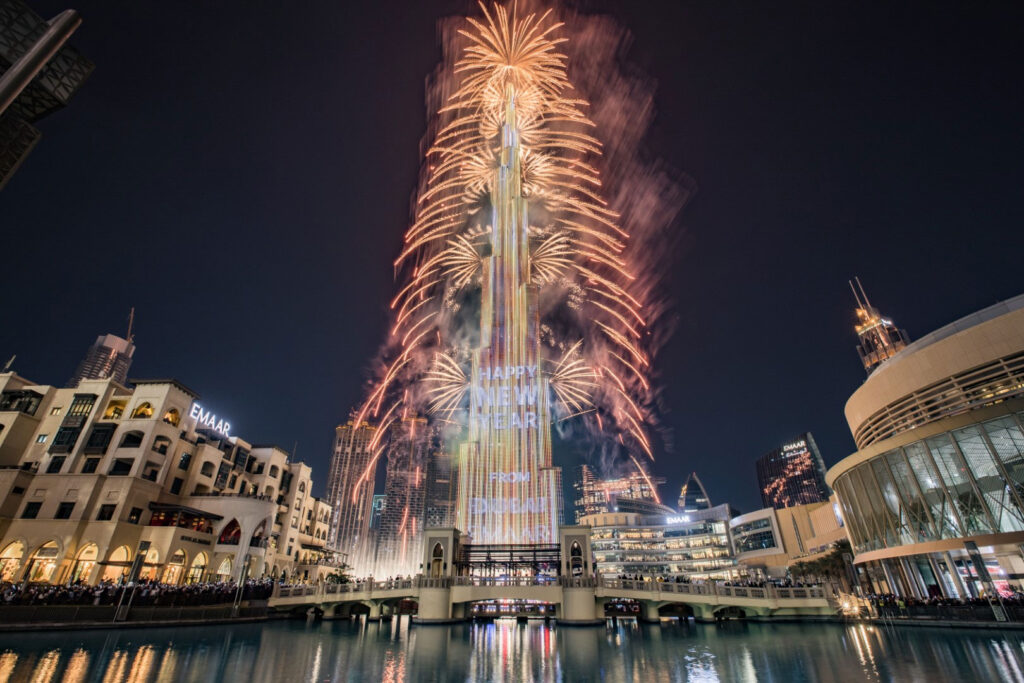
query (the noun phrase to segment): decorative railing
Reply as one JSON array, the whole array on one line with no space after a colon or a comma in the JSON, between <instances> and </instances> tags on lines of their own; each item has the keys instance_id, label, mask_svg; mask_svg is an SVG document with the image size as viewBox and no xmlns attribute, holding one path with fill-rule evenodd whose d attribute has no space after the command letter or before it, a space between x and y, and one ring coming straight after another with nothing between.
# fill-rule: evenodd
<instances>
[{"instance_id":1,"label":"decorative railing","mask_svg":"<svg viewBox=\"0 0 1024 683\"><path fill-rule=\"evenodd\" d=\"M275 596L280 598L390 591L410 592L419 589L441 589L455 587L525 587L600 588L663 594L741 598L755 600L791 600L828 599L827 591L821 586L802 587L756 586L731 586L714 583L684 583L620 579L604 577L474 577L470 576L438 577L417 576L413 578L387 581L359 581L347 583L325 583L279 587Z\"/></svg>"}]
</instances>

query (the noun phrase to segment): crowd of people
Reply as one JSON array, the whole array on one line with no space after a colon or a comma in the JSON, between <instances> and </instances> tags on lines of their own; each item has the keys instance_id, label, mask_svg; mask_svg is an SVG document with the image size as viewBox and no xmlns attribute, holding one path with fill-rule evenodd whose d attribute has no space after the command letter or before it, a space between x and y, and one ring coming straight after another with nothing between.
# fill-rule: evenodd
<instances>
[{"instance_id":1,"label":"crowd of people","mask_svg":"<svg viewBox=\"0 0 1024 683\"><path fill-rule=\"evenodd\" d=\"M904 611L909 607L935 607L948 606L952 607L975 606L989 606L993 603L985 598L973 598L962 599L938 596L933 596L926 599L899 596L892 594L873 594L866 597L873 607ZM1010 594L1002 596L1000 600L1003 606L1024 607L1024 593L1015 592Z\"/></svg>"},{"instance_id":2,"label":"crowd of people","mask_svg":"<svg viewBox=\"0 0 1024 683\"><path fill-rule=\"evenodd\" d=\"M741 587L764 588L769 586L777 588L801 588L818 586L821 584L786 579L762 580L748 579L719 582L711 582L726 587ZM638 574L620 574L617 578L621 580L636 581L647 581L702 585L708 584L705 579L692 579L686 576L666 576L658 575L654 576Z\"/></svg>"},{"instance_id":3,"label":"crowd of people","mask_svg":"<svg viewBox=\"0 0 1024 683\"><path fill-rule=\"evenodd\" d=\"M115 605L129 601L134 606L198 606L231 603L237 598L241 587L241 600L256 600L270 598L274 583L272 579L248 579L240 586L233 581L204 582L181 585L166 584L148 580L142 580L133 584L118 584L109 581L92 586L80 582L68 585L32 584L24 585L8 583L0 587L0 605Z\"/></svg>"}]
</instances>

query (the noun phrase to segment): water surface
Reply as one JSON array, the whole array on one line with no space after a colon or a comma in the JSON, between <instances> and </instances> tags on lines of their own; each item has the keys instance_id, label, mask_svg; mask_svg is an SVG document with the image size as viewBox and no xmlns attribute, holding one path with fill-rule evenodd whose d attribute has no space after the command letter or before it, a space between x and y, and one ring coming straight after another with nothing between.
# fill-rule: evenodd
<instances>
[{"instance_id":1,"label":"water surface","mask_svg":"<svg viewBox=\"0 0 1024 683\"><path fill-rule=\"evenodd\" d=\"M408 681L674 681L765 681L781 683L851 681L1011 681L1024 683L1024 632L925 628L750 623L641 625L625 622L601 628L571 628L501 620L492 624L409 627L406 618L399 623L329 622L318 624L283 622L226 626L9 634L0 634L0 681L185 681L208 682L350 681L361 683Z\"/></svg>"}]
</instances>

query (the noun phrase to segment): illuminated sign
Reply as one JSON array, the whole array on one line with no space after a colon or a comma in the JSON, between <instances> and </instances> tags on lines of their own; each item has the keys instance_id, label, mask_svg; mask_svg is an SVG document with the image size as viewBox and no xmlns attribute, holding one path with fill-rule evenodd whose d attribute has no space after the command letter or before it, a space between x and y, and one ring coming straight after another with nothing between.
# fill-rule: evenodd
<instances>
[{"instance_id":1,"label":"illuminated sign","mask_svg":"<svg viewBox=\"0 0 1024 683\"><path fill-rule=\"evenodd\" d=\"M806 450L806 443L803 439L783 446L783 451L786 452L802 450Z\"/></svg>"},{"instance_id":2,"label":"illuminated sign","mask_svg":"<svg viewBox=\"0 0 1024 683\"><path fill-rule=\"evenodd\" d=\"M680 515L678 516L668 516L665 518L665 522L667 525L687 523L690 522L690 517L687 515Z\"/></svg>"},{"instance_id":3,"label":"illuminated sign","mask_svg":"<svg viewBox=\"0 0 1024 683\"><path fill-rule=\"evenodd\" d=\"M534 365L484 367L479 370L480 384L473 387L473 401L480 427L485 429L489 427L499 431L518 428L525 429L537 427L537 419L536 406L538 394L537 374L538 366Z\"/></svg>"},{"instance_id":4,"label":"illuminated sign","mask_svg":"<svg viewBox=\"0 0 1024 683\"><path fill-rule=\"evenodd\" d=\"M189 414L190 418L196 420L197 427L201 426L216 432L226 437L230 436L229 432L231 425L226 421L222 419L218 420L216 416L212 412L203 410L200 404L193 403Z\"/></svg>"}]
</instances>

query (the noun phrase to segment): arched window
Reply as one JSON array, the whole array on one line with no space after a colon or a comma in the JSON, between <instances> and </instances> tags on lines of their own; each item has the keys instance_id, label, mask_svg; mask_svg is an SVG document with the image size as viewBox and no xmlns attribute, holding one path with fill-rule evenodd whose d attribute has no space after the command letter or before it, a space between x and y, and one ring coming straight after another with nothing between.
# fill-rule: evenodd
<instances>
[{"instance_id":1,"label":"arched window","mask_svg":"<svg viewBox=\"0 0 1024 683\"><path fill-rule=\"evenodd\" d=\"M183 576L186 563L186 555L183 549L179 549L171 556L163 573L162 582L166 584L176 585L180 583Z\"/></svg>"},{"instance_id":2,"label":"arched window","mask_svg":"<svg viewBox=\"0 0 1024 683\"><path fill-rule=\"evenodd\" d=\"M232 564L230 557L225 557L217 569L217 574L218 580L223 581L229 580L231 576Z\"/></svg>"},{"instance_id":3,"label":"arched window","mask_svg":"<svg viewBox=\"0 0 1024 683\"><path fill-rule=\"evenodd\" d=\"M158 453L166 455L172 444L171 440L167 437L160 435L155 438L153 444L152 449Z\"/></svg>"},{"instance_id":4,"label":"arched window","mask_svg":"<svg viewBox=\"0 0 1024 683\"><path fill-rule=\"evenodd\" d=\"M300 493L305 493L306 489L305 484L304 482L300 482L298 489Z\"/></svg>"},{"instance_id":5,"label":"arched window","mask_svg":"<svg viewBox=\"0 0 1024 683\"><path fill-rule=\"evenodd\" d=\"M49 541L41 546L33 555L28 565L28 569L25 575L29 582L38 582L45 583L51 580L60 560L59 555L59 545L54 541Z\"/></svg>"},{"instance_id":6,"label":"arched window","mask_svg":"<svg viewBox=\"0 0 1024 683\"><path fill-rule=\"evenodd\" d=\"M105 581L117 581L123 577L127 577L130 568L132 556L131 551L128 546L120 546L111 552L108 557L106 563L101 579Z\"/></svg>"},{"instance_id":7,"label":"arched window","mask_svg":"<svg viewBox=\"0 0 1024 683\"><path fill-rule=\"evenodd\" d=\"M266 486L264 491L264 495L272 499L275 495L275 491L274 487L267 485L269 486Z\"/></svg>"},{"instance_id":8,"label":"arched window","mask_svg":"<svg viewBox=\"0 0 1024 683\"><path fill-rule=\"evenodd\" d=\"M96 564L98 557L98 548L96 544L90 543L82 548L77 555L71 576L71 582L74 583L80 580L83 582L88 582L90 575Z\"/></svg>"},{"instance_id":9,"label":"arched window","mask_svg":"<svg viewBox=\"0 0 1024 683\"><path fill-rule=\"evenodd\" d=\"M436 543L432 549L431 560L430 575L433 577L441 577L443 574L444 566L444 549L440 543Z\"/></svg>"},{"instance_id":10,"label":"arched window","mask_svg":"<svg viewBox=\"0 0 1024 683\"><path fill-rule=\"evenodd\" d=\"M200 474L208 477L212 477L214 473L214 464L208 461L203 463L200 470Z\"/></svg>"},{"instance_id":11,"label":"arched window","mask_svg":"<svg viewBox=\"0 0 1024 683\"><path fill-rule=\"evenodd\" d=\"M131 419L147 419L152 417L154 412L152 405L148 402L142 402L133 411L131 415Z\"/></svg>"},{"instance_id":12,"label":"arched window","mask_svg":"<svg viewBox=\"0 0 1024 683\"><path fill-rule=\"evenodd\" d=\"M240 540L241 530L239 523L233 518L223 529L219 537L218 544L234 545L238 545Z\"/></svg>"},{"instance_id":13,"label":"arched window","mask_svg":"<svg viewBox=\"0 0 1024 683\"><path fill-rule=\"evenodd\" d=\"M158 576L158 568L160 557L159 553L155 548L151 547L147 552L144 558L144 562L139 575L139 579L156 580Z\"/></svg>"},{"instance_id":14,"label":"arched window","mask_svg":"<svg viewBox=\"0 0 1024 683\"><path fill-rule=\"evenodd\" d=\"M174 426L178 426L180 422L180 412L176 408L172 408L166 412L163 417L163 421Z\"/></svg>"},{"instance_id":15,"label":"arched window","mask_svg":"<svg viewBox=\"0 0 1024 683\"><path fill-rule=\"evenodd\" d=\"M204 553L201 552L194 558L185 581L190 584L199 582L202 580L207 568L208 562L208 556Z\"/></svg>"},{"instance_id":16,"label":"arched window","mask_svg":"<svg viewBox=\"0 0 1024 683\"><path fill-rule=\"evenodd\" d=\"M114 419L112 420L120 419L123 415L126 405L126 401L122 400L112 400L108 405L103 415L103 419Z\"/></svg>"},{"instance_id":17,"label":"arched window","mask_svg":"<svg viewBox=\"0 0 1024 683\"><path fill-rule=\"evenodd\" d=\"M270 468L269 472L269 476L273 478L277 478L279 475L280 470L279 469L276 465L272 465Z\"/></svg>"},{"instance_id":18,"label":"arched window","mask_svg":"<svg viewBox=\"0 0 1024 683\"><path fill-rule=\"evenodd\" d=\"M16 578L17 571L21 564L25 551L25 545L18 540L7 545L0 554L0 583L5 582L13 582Z\"/></svg>"},{"instance_id":19,"label":"arched window","mask_svg":"<svg viewBox=\"0 0 1024 683\"><path fill-rule=\"evenodd\" d=\"M578 577L583 575L584 565L582 548L578 542L574 541L570 548L570 575L574 577Z\"/></svg>"},{"instance_id":20,"label":"arched window","mask_svg":"<svg viewBox=\"0 0 1024 683\"><path fill-rule=\"evenodd\" d=\"M140 447L145 436L143 432L135 430L124 433L119 447L124 448L136 448Z\"/></svg>"}]
</instances>

